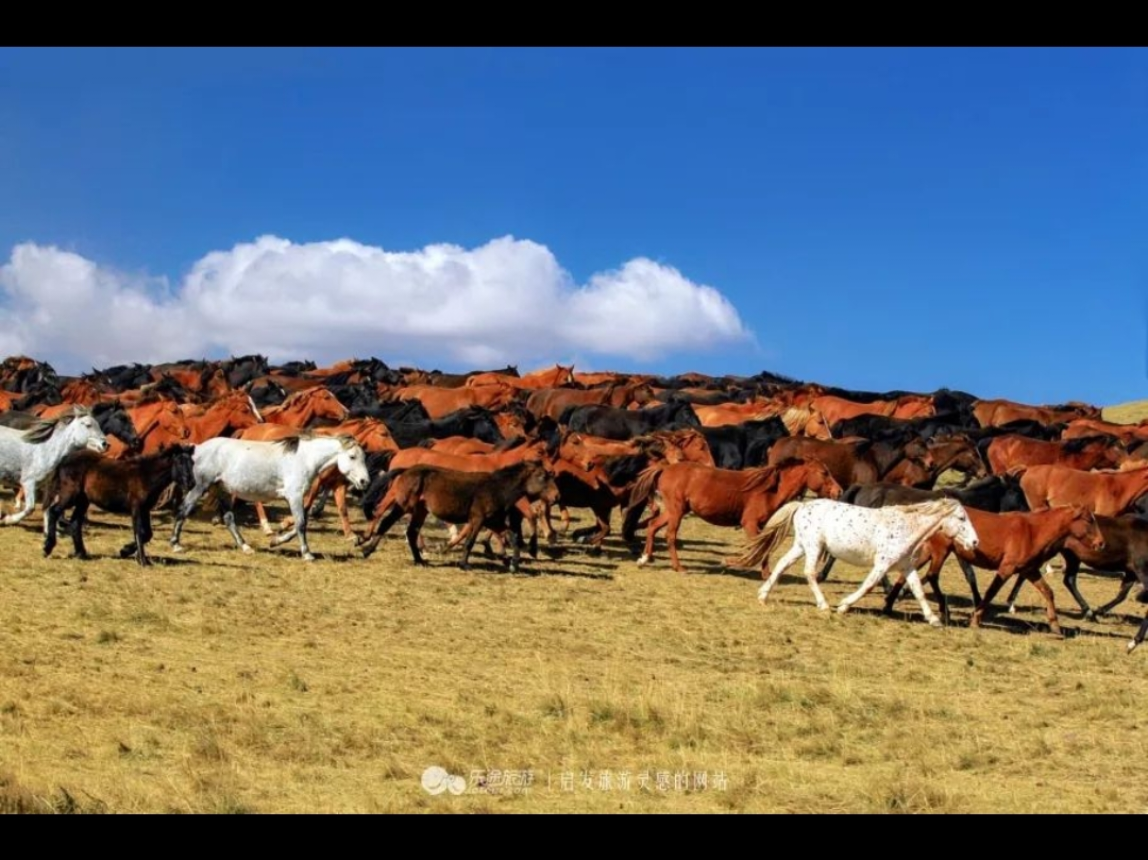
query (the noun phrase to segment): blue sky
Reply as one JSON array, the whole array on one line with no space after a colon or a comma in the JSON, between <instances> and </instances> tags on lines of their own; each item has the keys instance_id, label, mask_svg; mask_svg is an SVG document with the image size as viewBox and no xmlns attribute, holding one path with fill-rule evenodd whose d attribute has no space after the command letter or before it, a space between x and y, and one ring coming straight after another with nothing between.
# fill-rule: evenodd
<instances>
[{"instance_id":1,"label":"blue sky","mask_svg":"<svg viewBox=\"0 0 1148 860\"><path fill-rule=\"evenodd\" d=\"M989 49L648 49L97 49L0 51L0 264L0 352L27 351L73 373L99 361L145 359L167 352L304 351L322 358L364 353L456 370L511 357L527 368L569 358L594 368L751 374L763 369L855 388L956 389L1035 402L1119 402L1148 396L1144 247L1148 55L1139 50Z\"/></svg>"}]
</instances>

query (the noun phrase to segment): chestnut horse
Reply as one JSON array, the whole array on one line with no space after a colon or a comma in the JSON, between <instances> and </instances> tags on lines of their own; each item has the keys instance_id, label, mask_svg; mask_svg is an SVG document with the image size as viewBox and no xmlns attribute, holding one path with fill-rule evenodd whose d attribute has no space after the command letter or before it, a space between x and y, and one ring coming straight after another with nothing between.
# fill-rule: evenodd
<instances>
[{"instance_id":1,"label":"chestnut horse","mask_svg":"<svg viewBox=\"0 0 1148 860\"><path fill-rule=\"evenodd\" d=\"M1032 510L1074 504L1086 507L1097 515L1116 516L1124 512L1148 491L1148 462L1139 468L1121 471L1088 472L1057 465L1038 465L1025 469L1020 475L1021 487Z\"/></svg>"},{"instance_id":2,"label":"chestnut horse","mask_svg":"<svg viewBox=\"0 0 1148 860\"><path fill-rule=\"evenodd\" d=\"M693 513L706 522L717 526L740 527L752 538L778 508L808 490L821 497L838 498L843 490L825 465L819 462L793 459L754 469L730 470L690 463L651 466L641 474L631 492L629 504L624 515L623 539L631 542L638 519L650 497L656 493L661 499L661 511L648 526L644 551L637 564L645 564L652 559L655 535L664 526L673 570L682 571L677 549L677 537L680 524L686 514Z\"/></svg>"},{"instance_id":3,"label":"chestnut horse","mask_svg":"<svg viewBox=\"0 0 1148 860\"><path fill-rule=\"evenodd\" d=\"M984 445L986 458L994 474L1004 474L1019 466L1027 467L1053 464L1084 471L1118 467L1127 457L1119 440L1111 437L1097 436L1080 437L1063 442L1036 440L1017 433L990 438Z\"/></svg>"}]
</instances>

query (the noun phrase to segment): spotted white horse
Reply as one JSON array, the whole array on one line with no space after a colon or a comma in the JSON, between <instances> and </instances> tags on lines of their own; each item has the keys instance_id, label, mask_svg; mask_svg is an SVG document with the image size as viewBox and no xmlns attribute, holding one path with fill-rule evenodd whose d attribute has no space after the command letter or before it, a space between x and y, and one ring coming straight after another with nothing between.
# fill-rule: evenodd
<instances>
[{"instance_id":1,"label":"spotted white horse","mask_svg":"<svg viewBox=\"0 0 1148 860\"><path fill-rule=\"evenodd\" d=\"M824 557L830 555L852 564L871 568L861 586L841 601L836 610L843 614L870 591L890 572L904 573L929 625L937 627L942 625L927 603L917 569L919 549L933 535L940 531L968 551L976 549L978 537L963 506L956 499L940 499L909 505L867 508L828 499L790 502L777 511L760 534L746 544L740 556L726 560L731 566L749 568L761 566L763 576L770 551L793 530L794 545L780 560L758 592L758 598L763 604L783 572L804 555L806 577L819 611L831 608L818 585L816 574Z\"/></svg>"},{"instance_id":2,"label":"spotted white horse","mask_svg":"<svg viewBox=\"0 0 1148 860\"><path fill-rule=\"evenodd\" d=\"M50 477L64 458L72 452L85 448L100 452L107 451L109 444L97 421L88 408L77 406L69 412L54 419L43 419L23 430L0 426L0 482L18 484L23 492L23 504L20 510L0 518L0 525L11 525L21 522L35 509L37 501L36 491L38 486Z\"/></svg>"},{"instance_id":3,"label":"spotted white horse","mask_svg":"<svg viewBox=\"0 0 1148 860\"><path fill-rule=\"evenodd\" d=\"M264 502L280 499L287 500L294 522L292 528L271 539L272 546L280 545L298 534L302 559L313 562L306 535L307 520L303 504L305 494L318 474L334 464L357 490L365 489L369 480L364 451L355 439L349 436L322 436L305 432L276 441L253 441L224 437L213 438L196 445L193 460L194 485L188 492L176 516L171 542L174 551L182 552L180 539L184 522L206 491L216 483L222 486L223 519L238 548L246 552L254 552L237 530L231 505L235 498Z\"/></svg>"}]
</instances>

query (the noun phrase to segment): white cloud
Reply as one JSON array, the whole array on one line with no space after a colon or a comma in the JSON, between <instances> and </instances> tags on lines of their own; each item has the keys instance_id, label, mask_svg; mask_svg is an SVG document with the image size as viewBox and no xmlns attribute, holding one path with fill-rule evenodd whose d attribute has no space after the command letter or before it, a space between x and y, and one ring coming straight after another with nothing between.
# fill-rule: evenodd
<instances>
[{"instance_id":1,"label":"white cloud","mask_svg":"<svg viewBox=\"0 0 1148 860\"><path fill-rule=\"evenodd\" d=\"M642 257L578 286L545 245L504 236L472 250L442 243L411 252L391 252L345 239L297 245L271 235L202 257L173 291L164 280L119 272L59 248L28 243L16 246L0 273L0 356L20 353L51 361L61 372L70 373L121 362L162 360L259 352L275 361L309 358L321 363L351 357L409 355L425 366L521 364L524 369L578 354L647 361L680 351L694 351L753 340L732 304L715 288L694 283L677 270Z\"/></svg>"}]
</instances>

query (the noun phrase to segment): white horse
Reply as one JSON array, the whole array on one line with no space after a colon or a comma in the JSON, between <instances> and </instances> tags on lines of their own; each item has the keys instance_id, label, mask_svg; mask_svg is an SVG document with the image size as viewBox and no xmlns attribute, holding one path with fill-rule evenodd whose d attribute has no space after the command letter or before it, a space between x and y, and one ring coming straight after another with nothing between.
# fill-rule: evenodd
<instances>
[{"instance_id":1,"label":"white horse","mask_svg":"<svg viewBox=\"0 0 1148 860\"><path fill-rule=\"evenodd\" d=\"M909 505L867 508L824 498L805 502L796 501L783 506L768 522L761 534L748 543L742 555L728 562L741 568L764 565L771 549L793 528L794 544L759 590L758 598L763 604L783 572L801 557L805 556L805 574L819 610L828 610L829 606L818 584L816 574L823 556L828 554L859 566L872 566L860 588L841 601L836 610L843 614L877 585L889 571L903 572L930 626L942 625L927 603L917 569L919 549L933 535L940 530L969 552L976 548L978 537L963 506L956 499L940 499Z\"/></svg>"},{"instance_id":2,"label":"white horse","mask_svg":"<svg viewBox=\"0 0 1148 860\"><path fill-rule=\"evenodd\" d=\"M43 419L24 430L0 426L0 481L18 484L23 492L23 505L21 509L0 519L0 524L9 525L19 523L35 509L37 486L51 476L61 462L68 454L86 447L99 452L107 451L109 444L97 421L87 407L75 407L72 411L54 419Z\"/></svg>"},{"instance_id":3,"label":"white horse","mask_svg":"<svg viewBox=\"0 0 1148 860\"><path fill-rule=\"evenodd\" d=\"M293 527L274 538L270 545L277 546L288 541L298 532L302 556L305 561L314 561L306 539L306 512L303 505L304 496L318 474L334 464L357 490L365 490L369 479L364 451L351 436L321 436L304 433L275 441L250 441L224 437L212 438L196 446L193 456L194 485L186 496L176 517L171 543L175 552L184 551L179 541L184 521L207 490L218 482L223 488L223 520L239 548L246 552L254 551L242 538L236 526L231 506L233 498L264 502L283 498L289 505L294 521Z\"/></svg>"}]
</instances>

